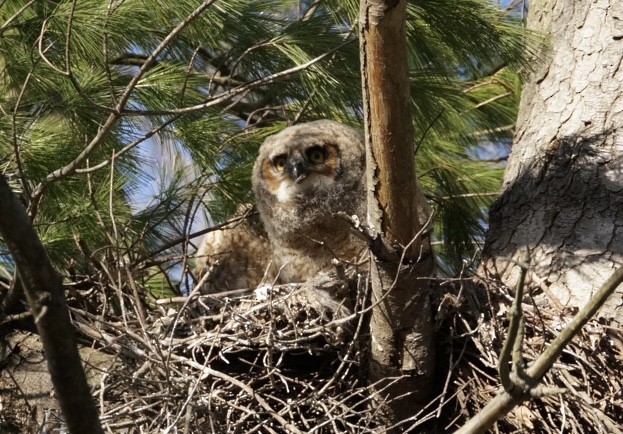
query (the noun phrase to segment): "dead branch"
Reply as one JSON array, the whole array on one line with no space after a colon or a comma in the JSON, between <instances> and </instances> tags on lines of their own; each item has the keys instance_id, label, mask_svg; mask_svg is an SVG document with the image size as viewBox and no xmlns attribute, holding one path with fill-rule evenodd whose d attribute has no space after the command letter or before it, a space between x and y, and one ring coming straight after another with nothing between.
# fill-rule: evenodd
<instances>
[{"instance_id":1,"label":"dead branch","mask_svg":"<svg viewBox=\"0 0 623 434\"><path fill-rule=\"evenodd\" d=\"M507 378L503 380L504 387L498 391L497 396L484 408L455 433L459 434L484 433L497 421L509 412L518 404L531 398L540 398L551 393L560 393L561 389L540 387L539 383L570 342L593 317L609 297L623 281L623 266L614 272L589 301L572 319L541 355L522 373L523 377L519 383L514 379L512 383ZM521 298L516 297L513 310L521 322L521 310L517 307L521 302ZM516 340L521 338L522 333L516 332L515 339L512 343L515 354L517 351ZM503 373L502 366L503 362L501 357L500 362L501 375ZM518 293L523 285L521 280L518 287ZM522 280L525 279L525 270L522 274ZM513 359L521 357L514 355ZM504 356L507 364L508 357ZM522 267L528 266L522 263Z\"/></svg>"},{"instance_id":2,"label":"dead branch","mask_svg":"<svg viewBox=\"0 0 623 434\"><path fill-rule=\"evenodd\" d=\"M11 252L26 294L35 323L45 350L48 366L57 395L71 433L103 433L77 350L61 283L61 278L51 265L23 207L10 189L3 176L0 176L0 231Z\"/></svg>"}]
</instances>

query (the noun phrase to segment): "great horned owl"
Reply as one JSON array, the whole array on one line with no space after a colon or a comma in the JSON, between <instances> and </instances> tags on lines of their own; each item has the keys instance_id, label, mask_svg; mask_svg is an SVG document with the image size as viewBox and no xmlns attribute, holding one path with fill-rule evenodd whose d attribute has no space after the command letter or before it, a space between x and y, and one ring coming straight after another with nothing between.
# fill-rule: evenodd
<instances>
[{"instance_id":1,"label":"great horned owl","mask_svg":"<svg viewBox=\"0 0 623 434\"><path fill-rule=\"evenodd\" d=\"M365 253L365 244L351 233L350 225L339 213L362 218L365 214L365 158L363 136L359 130L330 120L321 120L289 127L279 133L267 138L261 147L253 171L253 189L259 218L252 215L231 227L209 233L199 251L196 271L199 275L210 271L206 292L253 287L259 284L263 278L281 283L302 282L314 277L318 272L335 270L334 259L349 264L358 263Z\"/></svg>"}]
</instances>

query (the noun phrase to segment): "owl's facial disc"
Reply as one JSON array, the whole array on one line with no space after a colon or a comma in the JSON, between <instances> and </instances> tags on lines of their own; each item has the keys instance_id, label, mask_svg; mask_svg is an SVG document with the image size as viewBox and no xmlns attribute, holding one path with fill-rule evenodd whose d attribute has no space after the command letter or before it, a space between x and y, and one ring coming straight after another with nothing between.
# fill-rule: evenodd
<instances>
[{"instance_id":1,"label":"owl's facial disc","mask_svg":"<svg viewBox=\"0 0 623 434\"><path fill-rule=\"evenodd\" d=\"M284 153L269 156L264 162L262 168L263 177L268 190L277 198L279 202L286 203L308 196L331 186L337 174L339 163L339 152L336 146L331 144L312 144L308 146L301 146Z\"/></svg>"}]
</instances>

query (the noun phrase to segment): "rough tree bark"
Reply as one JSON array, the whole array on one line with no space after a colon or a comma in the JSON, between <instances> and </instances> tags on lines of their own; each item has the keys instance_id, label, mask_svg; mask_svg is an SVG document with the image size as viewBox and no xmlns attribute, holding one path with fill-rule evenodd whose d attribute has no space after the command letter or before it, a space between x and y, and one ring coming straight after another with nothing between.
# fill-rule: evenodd
<instances>
[{"instance_id":1,"label":"rough tree bark","mask_svg":"<svg viewBox=\"0 0 623 434\"><path fill-rule=\"evenodd\" d=\"M434 368L434 335L426 280L417 280L431 275L433 266L428 235L420 234L428 216L424 197L416 181L413 137L407 64L407 54L405 33L406 1L383 1L361 0L360 8L361 53L367 154L368 210L369 223L397 248L398 256L393 258L374 256L371 271L373 308L370 327L371 337L369 380L378 384L379 397L388 400L385 409L388 425L415 414L431 393L431 384ZM400 256L404 250L401 267Z\"/></svg>"},{"instance_id":2,"label":"rough tree bark","mask_svg":"<svg viewBox=\"0 0 623 434\"><path fill-rule=\"evenodd\" d=\"M598 0L579 2L556 0L536 0L530 2L529 27L550 35L550 52L524 87L512 152L509 158L501 195L490 211L490 227L485 246L484 271L499 276L508 286L515 286L519 270L507 261L526 245L532 251L532 286L544 290L540 302L551 303L558 307L582 306L623 260L623 88L623 2L616 0ZM611 297L600 314L621 319L621 297Z\"/></svg>"},{"instance_id":3,"label":"rough tree bark","mask_svg":"<svg viewBox=\"0 0 623 434\"><path fill-rule=\"evenodd\" d=\"M96 408L92 398L75 342L60 277L50 264L44 249L33 228L23 207L11 190L4 177L0 174L0 233L8 246L13 258L44 348L46 359L54 387L70 433L75 434L96 434L103 433Z\"/></svg>"}]
</instances>

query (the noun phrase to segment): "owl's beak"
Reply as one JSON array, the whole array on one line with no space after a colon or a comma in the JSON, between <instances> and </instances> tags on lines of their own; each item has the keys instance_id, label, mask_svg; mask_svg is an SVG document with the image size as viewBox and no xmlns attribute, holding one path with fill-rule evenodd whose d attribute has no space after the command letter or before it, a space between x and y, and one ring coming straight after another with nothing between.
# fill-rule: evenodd
<instances>
[{"instance_id":1,"label":"owl's beak","mask_svg":"<svg viewBox=\"0 0 623 434\"><path fill-rule=\"evenodd\" d=\"M306 166L305 161L297 159L293 159L287 163L286 168L290 174L295 183L299 183L303 181L307 177L309 173Z\"/></svg>"}]
</instances>

